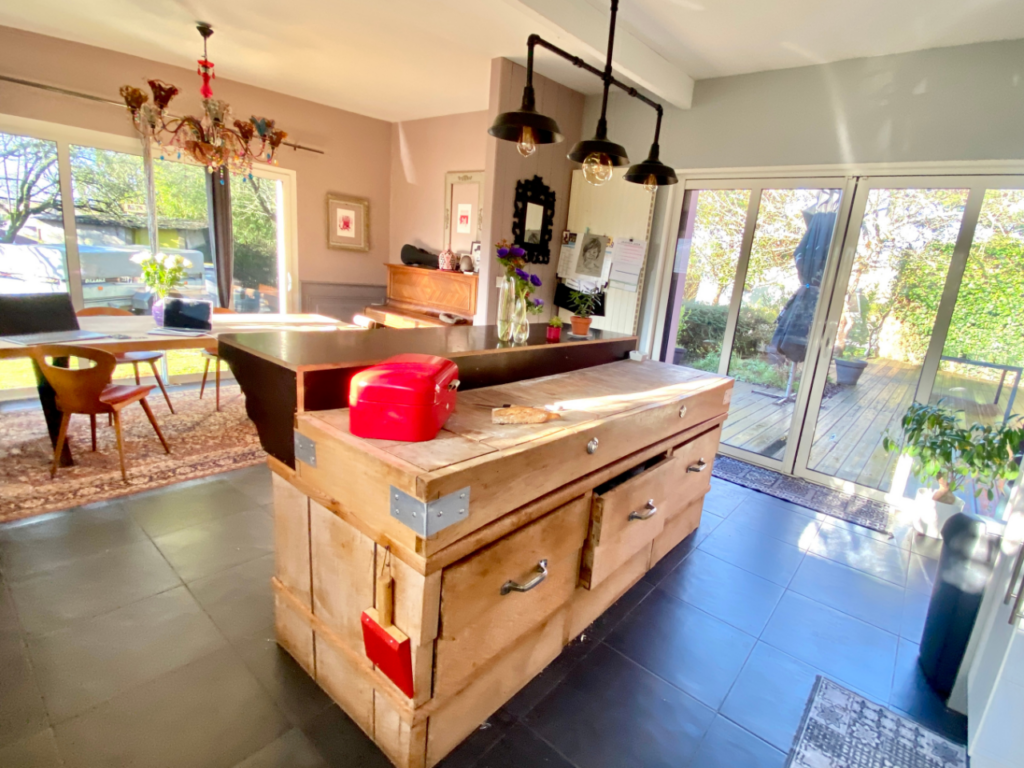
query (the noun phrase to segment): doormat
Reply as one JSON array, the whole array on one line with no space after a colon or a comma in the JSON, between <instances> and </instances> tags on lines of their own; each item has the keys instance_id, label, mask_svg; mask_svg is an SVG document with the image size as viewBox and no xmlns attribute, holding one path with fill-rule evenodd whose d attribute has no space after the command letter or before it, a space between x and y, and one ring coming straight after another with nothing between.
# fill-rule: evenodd
<instances>
[{"instance_id":1,"label":"doormat","mask_svg":"<svg viewBox=\"0 0 1024 768\"><path fill-rule=\"evenodd\" d=\"M103 415L97 419L97 452L91 452L88 416L72 416L68 434L75 466L60 468L53 480L49 473L53 452L41 409L11 412L0 415L0 523L87 504L265 462L254 424L246 416L245 399L237 385L221 386L221 412L215 411L214 393L209 389L201 401L196 389L170 391L176 413L171 414L158 390L147 399L172 451L166 455L141 407L134 405L121 412L129 485L122 482L114 432Z\"/></svg>"},{"instance_id":2,"label":"doormat","mask_svg":"<svg viewBox=\"0 0 1024 768\"><path fill-rule=\"evenodd\" d=\"M729 457L718 455L713 466L713 475L722 479L867 528L875 531L892 535L892 524L896 511L890 505L821 486Z\"/></svg>"},{"instance_id":3,"label":"doormat","mask_svg":"<svg viewBox=\"0 0 1024 768\"><path fill-rule=\"evenodd\" d=\"M818 675L785 768L825 768L841 766L845 768L967 768L966 749L879 705L875 704L823 677Z\"/></svg>"}]
</instances>

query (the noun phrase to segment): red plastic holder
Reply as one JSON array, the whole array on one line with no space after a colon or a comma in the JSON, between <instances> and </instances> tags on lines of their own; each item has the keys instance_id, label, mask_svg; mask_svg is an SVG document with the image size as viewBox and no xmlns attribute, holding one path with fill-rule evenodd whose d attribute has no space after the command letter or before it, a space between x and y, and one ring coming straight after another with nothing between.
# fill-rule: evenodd
<instances>
[{"instance_id":1,"label":"red plastic holder","mask_svg":"<svg viewBox=\"0 0 1024 768\"><path fill-rule=\"evenodd\" d=\"M417 354L403 354L388 359L356 374L351 381L349 396L351 433L359 437L414 442L433 440L455 408L458 384L458 370L455 362L436 356Z\"/></svg>"}]
</instances>

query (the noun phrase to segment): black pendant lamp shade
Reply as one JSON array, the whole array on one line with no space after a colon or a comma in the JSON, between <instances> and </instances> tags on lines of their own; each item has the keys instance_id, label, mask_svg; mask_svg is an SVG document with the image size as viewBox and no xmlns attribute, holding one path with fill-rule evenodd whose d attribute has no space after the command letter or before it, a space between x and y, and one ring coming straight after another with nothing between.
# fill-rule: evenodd
<instances>
[{"instance_id":1,"label":"black pendant lamp shade","mask_svg":"<svg viewBox=\"0 0 1024 768\"><path fill-rule=\"evenodd\" d=\"M621 167L629 164L629 159L625 148L603 136L603 131L599 130L598 135L591 139L578 141L568 155L568 159L581 164L591 154L598 153L607 155L612 166Z\"/></svg>"},{"instance_id":2,"label":"black pendant lamp shade","mask_svg":"<svg viewBox=\"0 0 1024 768\"><path fill-rule=\"evenodd\" d=\"M524 89L523 102L519 110L499 114L487 133L499 139L515 142L519 141L524 127L529 127L532 131L534 144L551 144L559 142L564 138L560 128L555 120L537 112L534 107L534 95L532 87L528 86Z\"/></svg>"},{"instance_id":3,"label":"black pendant lamp shade","mask_svg":"<svg viewBox=\"0 0 1024 768\"><path fill-rule=\"evenodd\" d=\"M659 160L659 146L654 143L646 160L629 168L624 177L626 181L641 184L653 184L657 186L667 186L677 184L678 179L673 169Z\"/></svg>"}]
</instances>

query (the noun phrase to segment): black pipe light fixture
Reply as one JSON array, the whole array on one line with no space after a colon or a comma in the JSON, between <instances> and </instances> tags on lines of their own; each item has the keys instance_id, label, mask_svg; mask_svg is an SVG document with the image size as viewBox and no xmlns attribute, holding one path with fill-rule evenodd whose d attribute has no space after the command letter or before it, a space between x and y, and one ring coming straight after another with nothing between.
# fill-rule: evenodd
<instances>
[{"instance_id":1,"label":"black pipe light fixture","mask_svg":"<svg viewBox=\"0 0 1024 768\"><path fill-rule=\"evenodd\" d=\"M601 79L604 83L601 112L594 138L577 142L568 155L569 159L582 165L584 178L591 184L601 185L612 178L613 168L629 165L629 158L624 147L608 139L606 113L610 87L614 85L656 110L657 116L655 136L648 158L643 162L630 167L624 177L629 182L642 184L652 193L658 186L677 184L678 180L673 170L659 160L659 140L663 111L661 104L648 98L612 76L612 59L618 4L618 0L612 0L606 63L603 71L534 34L528 37L527 81L524 90L522 106L519 110L500 114L488 132L499 139L516 142L518 151L526 158L534 154L537 145L561 142L563 135L555 120L537 112L535 108L535 96L532 82L534 51L537 46L544 48Z\"/></svg>"}]
</instances>

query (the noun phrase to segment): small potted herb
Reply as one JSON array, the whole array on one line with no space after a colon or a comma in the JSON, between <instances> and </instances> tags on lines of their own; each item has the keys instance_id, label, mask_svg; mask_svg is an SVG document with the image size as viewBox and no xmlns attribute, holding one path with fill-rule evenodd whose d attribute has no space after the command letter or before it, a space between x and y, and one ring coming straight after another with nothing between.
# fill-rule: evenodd
<instances>
[{"instance_id":1,"label":"small potted herb","mask_svg":"<svg viewBox=\"0 0 1024 768\"><path fill-rule=\"evenodd\" d=\"M860 377L868 364L862 355L858 354L858 349L851 347L844 347L842 351L833 359L836 367L837 383L841 385L856 385Z\"/></svg>"},{"instance_id":2,"label":"small potted herb","mask_svg":"<svg viewBox=\"0 0 1024 768\"><path fill-rule=\"evenodd\" d=\"M577 336L587 336L588 334L598 299L598 292L571 290L568 298L574 313L571 319L572 335Z\"/></svg>"},{"instance_id":3,"label":"small potted herb","mask_svg":"<svg viewBox=\"0 0 1024 768\"><path fill-rule=\"evenodd\" d=\"M903 439L901 443L885 435L882 447L889 453L903 453L913 460L912 473L925 487L918 490L915 500L916 518L913 526L920 533L935 538L939 538L943 526L950 517L963 509L964 501L954 494L965 487L969 479L975 480L975 495L985 493L991 501L1000 482L1016 479L1020 472L1014 455L1024 438L1024 422L1020 416L1006 425L984 426L976 423L969 427L960 426L958 412L943 406L941 399L937 405L912 404L901 421Z\"/></svg>"},{"instance_id":4,"label":"small potted herb","mask_svg":"<svg viewBox=\"0 0 1024 768\"><path fill-rule=\"evenodd\" d=\"M558 316L554 316L549 320L546 332L546 340L550 342L559 342L561 338L561 333L563 325L563 321Z\"/></svg>"}]
</instances>

